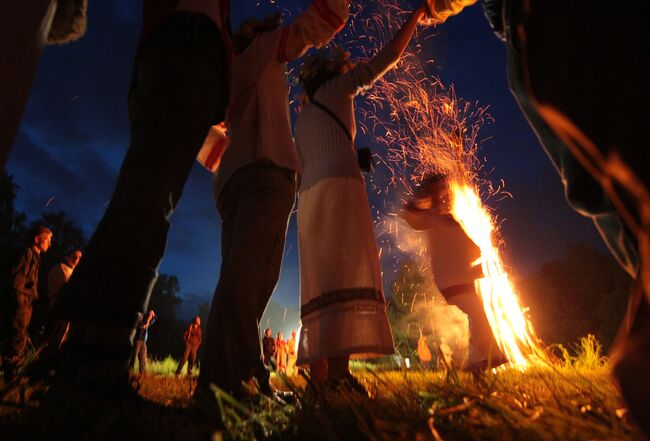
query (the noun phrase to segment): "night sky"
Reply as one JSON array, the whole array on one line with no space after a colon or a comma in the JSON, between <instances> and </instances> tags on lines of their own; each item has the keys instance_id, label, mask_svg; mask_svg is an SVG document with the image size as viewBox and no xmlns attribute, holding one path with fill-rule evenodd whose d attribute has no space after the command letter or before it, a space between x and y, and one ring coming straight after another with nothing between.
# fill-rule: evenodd
<instances>
[{"instance_id":1,"label":"night sky","mask_svg":"<svg viewBox=\"0 0 650 441\"><path fill-rule=\"evenodd\" d=\"M90 237L109 200L129 138L126 99L140 26L139 2L131 0L113 0L109 2L90 1L88 33L78 42L64 46L46 48L7 168L19 186L17 207L33 219L45 211L66 211ZM545 261L562 257L568 243L585 242L600 249L604 248L591 222L571 210L565 202L560 181L507 87L505 45L495 37L477 4L449 20L423 43L427 56L435 60L435 71L446 84L454 83L457 96L488 107L494 122L483 129L479 137L485 140L480 155L486 159L490 179L496 183L502 179L513 198L500 201L496 208L501 224L506 264L518 275L532 273ZM220 224L210 187L210 174L197 164L187 182L181 202L173 217L166 254L159 271L178 276L185 301L185 314L194 314L196 305L210 299L218 278L220 262ZM298 305L299 283L295 220L293 215L288 235L281 279L273 299L292 308ZM263 16L279 9L268 1L234 0L233 27L250 15ZM310 4L308 0L275 1L291 12ZM385 284L391 283L392 269L384 267Z\"/></svg>"}]
</instances>

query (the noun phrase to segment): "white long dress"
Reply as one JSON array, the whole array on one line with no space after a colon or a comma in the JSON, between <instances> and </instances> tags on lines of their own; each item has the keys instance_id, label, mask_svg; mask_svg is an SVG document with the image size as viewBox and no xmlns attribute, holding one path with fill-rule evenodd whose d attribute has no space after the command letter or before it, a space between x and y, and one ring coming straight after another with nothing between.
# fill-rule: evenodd
<instances>
[{"instance_id":1,"label":"white long dress","mask_svg":"<svg viewBox=\"0 0 650 441\"><path fill-rule=\"evenodd\" d=\"M296 122L296 144L302 167L302 175L298 207L298 227L301 285L301 313L302 327L298 351L298 364L306 364L321 358L347 355L355 359L394 353L394 344L386 312L378 250L372 218L364 181L358 166L354 146L345 132L331 116L312 104L307 104ZM339 117L354 138L355 130L353 98L362 87L370 85L384 70L391 62L385 56L379 61L360 64L347 74L340 75L322 85L313 97Z\"/></svg>"}]
</instances>

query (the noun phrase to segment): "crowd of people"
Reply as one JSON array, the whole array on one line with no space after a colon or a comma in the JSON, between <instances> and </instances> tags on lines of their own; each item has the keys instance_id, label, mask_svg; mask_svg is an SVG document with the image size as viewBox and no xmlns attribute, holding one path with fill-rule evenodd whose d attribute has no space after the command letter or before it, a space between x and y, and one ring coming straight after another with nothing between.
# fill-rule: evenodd
<instances>
[{"instance_id":1,"label":"crowd of people","mask_svg":"<svg viewBox=\"0 0 650 441\"><path fill-rule=\"evenodd\" d=\"M294 375L298 372L296 364L298 349L297 344L298 342L296 338L297 332L293 330L289 339L285 340L282 332L278 332L274 339L271 328L265 328L264 335L262 340L263 356L264 364L273 368L272 363L275 363L277 372L290 376Z\"/></svg>"},{"instance_id":2,"label":"crowd of people","mask_svg":"<svg viewBox=\"0 0 650 441\"><path fill-rule=\"evenodd\" d=\"M221 221L221 269L206 328L206 347L196 395L209 400L211 383L239 396L244 383L256 378L260 393L273 394L260 346L257 324L278 280L288 219L298 193L298 228L301 269L301 329L296 362L309 366L314 384L364 390L347 369L350 358L393 353L393 341L386 314L376 241L362 173L355 152L354 96L369 87L398 61L418 23L439 24L477 0L429 0L408 17L392 39L370 60L353 62L342 49L320 50L305 60L300 77L306 102L293 131L289 117L286 76L287 62L303 57L309 48L325 46L345 26L349 13L348 0L317 0L287 25L277 17L245 20L234 33L230 31L229 0L143 0L143 24L129 97L131 140L111 201L70 281L62 288L54 307L54 317L69 324L67 366L56 375L73 379L74 387L106 385L106 393L117 393L114 384L127 385L133 347L132 332L141 321L164 249L171 215L178 202L193 163L211 127L226 122L229 144L219 159L212 187ZM592 218L615 255L636 280L626 322L614 353L614 373L633 416L647 428L649 387L645 373L649 361L650 225L650 191L644 117L645 51L640 20L624 8L595 8L588 2L484 0L484 8L491 25L507 45L510 88L563 178L571 205ZM44 42L78 38L84 31L85 0L75 14L61 1L41 1L24 28L2 40L2 114L12 116L1 133L3 159L9 146ZM9 331L2 357L10 372L19 362L37 282L34 276L40 253L48 249L51 231L39 231L14 272L13 294L3 326ZM471 316L472 339L477 342L478 366L493 344L472 296L465 269L458 281L445 288L445 297L460 305ZM439 197L406 203L405 214L418 229L416 216L425 212L449 219ZM16 6L0 18L23 14ZM474 252L469 246L458 263ZM597 107L592 103L595 95L603 102ZM623 72L630 79L616 82Z\"/></svg>"}]
</instances>

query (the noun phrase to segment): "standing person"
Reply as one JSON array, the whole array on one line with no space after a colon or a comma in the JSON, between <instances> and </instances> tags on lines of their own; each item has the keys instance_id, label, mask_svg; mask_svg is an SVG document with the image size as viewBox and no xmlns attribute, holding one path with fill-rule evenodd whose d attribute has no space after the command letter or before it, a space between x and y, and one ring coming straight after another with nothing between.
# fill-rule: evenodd
<instances>
[{"instance_id":1,"label":"standing person","mask_svg":"<svg viewBox=\"0 0 650 441\"><path fill-rule=\"evenodd\" d=\"M203 335L201 327L201 321L199 316L196 316L183 334L183 340L185 343L185 351L176 371L176 376L180 375L186 362L188 362L187 374L191 379L193 368L196 362L197 354L199 348L202 341Z\"/></svg>"},{"instance_id":2,"label":"standing person","mask_svg":"<svg viewBox=\"0 0 650 441\"><path fill-rule=\"evenodd\" d=\"M423 369L431 369L432 355L430 349L429 349L426 336L420 335L418 342L417 349L418 357L420 360Z\"/></svg>"},{"instance_id":3,"label":"standing person","mask_svg":"<svg viewBox=\"0 0 650 441\"><path fill-rule=\"evenodd\" d=\"M276 342L274 337L273 337L271 328L266 328L264 334L262 342L263 357L263 361L266 366L270 366L271 358L275 356L276 352Z\"/></svg>"},{"instance_id":4,"label":"standing person","mask_svg":"<svg viewBox=\"0 0 650 441\"><path fill-rule=\"evenodd\" d=\"M45 45L62 44L74 41L82 37L86 29L86 0L0 0L0 74L0 168L4 165L13 142L42 52Z\"/></svg>"},{"instance_id":5,"label":"standing person","mask_svg":"<svg viewBox=\"0 0 650 441\"><path fill-rule=\"evenodd\" d=\"M59 370L61 376L69 378L72 386L94 393L115 396L128 396L129 359L133 348L131 337L138 311L146 309L165 247L171 216L180 199L182 191L197 154L211 126L224 120L229 90L229 0L142 0L143 27L134 65L132 85L129 93L130 143L109 205L87 246L84 257L61 294L56 308L58 316L70 321L69 353L59 362L66 367Z\"/></svg>"},{"instance_id":6,"label":"standing person","mask_svg":"<svg viewBox=\"0 0 650 441\"><path fill-rule=\"evenodd\" d=\"M79 250L73 250L68 252L60 263L52 267L48 275L47 284L47 307L49 311L52 311L55 303L62 288L69 280L82 256L82 252Z\"/></svg>"},{"instance_id":7,"label":"standing person","mask_svg":"<svg viewBox=\"0 0 650 441\"><path fill-rule=\"evenodd\" d=\"M228 114L228 127L231 138L212 183L217 207L222 222L221 263L220 278L213 297L206 333L206 347L211 349L204 354L197 391L213 400L208 386L212 383L229 392L246 394L242 383L256 377L262 393L273 394L269 381L269 371L265 369L259 344L258 324L278 280L289 216L295 200L295 176L299 166L291 132L286 78L287 62L299 58L309 47L325 45L344 25L349 13L348 0L316 0L308 9L286 26L279 27L278 16L264 21L250 20L243 23L233 38L235 55L233 59L231 103Z\"/></svg>"},{"instance_id":8,"label":"standing person","mask_svg":"<svg viewBox=\"0 0 650 441\"><path fill-rule=\"evenodd\" d=\"M286 342L283 338L283 333L278 331L276 341L276 356L277 368L278 372L286 373L286 369L287 351Z\"/></svg>"},{"instance_id":9,"label":"standing person","mask_svg":"<svg viewBox=\"0 0 650 441\"><path fill-rule=\"evenodd\" d=\"M69 280L82 256L82 252L79 250L68 251L62 262L52 268L48 274L47 285L47 305L50 316L60 292L63 287ZM49 334L47 345L52 350L57 351L66 340L69 329L69 321L54 319L50 318L51 328Z\"/></svg>"},{"instance_id":10,"label":"standing person","mask_svg":"<svg viewBox=\"0 0 650 441\"><path fill-rule=\"evenodd\" d=\"M414 11L389 43L372 60L351 65L348 53L339 49L330 54L321 53L307 60L299 77L305 91L307 102L296 124L296 143L302 164L302 177L299 191L298 224L301 282L301 310L302 328L298 353L298 364L309 364L314 385L325 382L350 386L362 393L366 391L349 372L349 356L360 357L394 353L394 345L386 312L376 238L363 178L357 160L354 144L356 129L354 114L354 98L363 88L368 88L399 60L424 12L424 7Z\"/></svg>"},{"instance_id":11,"label":"standing person","mask_svg":"<svg viewBox=\"0 0 650 441\"><path fill-rule=\"evenodd\" d=\"M130 364L130 369L134 369L136 357L139 362L139 373L142 374L146 372L146 367L148 359L147 346L148 333L151 326L155 321L155 312L151 309L146 315L140 314L138 321L136 325L135 345Z\"/></svg>"},{"instance_id":12,"label":"standing person","mask_svg":"<svg viewBox=\"0 0 650 441\"><path fill-rule=\"evenodd\" d=\"M296 365L297 357L297 334L294 329L291 334L291 338L287 340L286 344L287 348L287 361L286 374L291 377L294 373L294 370Z\"/></svg>"},{"instance_id":13,"label":"standing person","mask_svg":"<svg viewBox=\"0 0 650 441\"><path fill-rule=\"evenodd\" d=\"M426 232L427 248L436 285L448 303L456 306L468 316L469 326L469 353L467 365L468 370L476 372L502 364L507 361L497 346L481 300L475 289L475 280L483 277L482 267L476 263L480 258L481 252L477 245L471 240L450 213L448 186L445 175L435 175L424 180L417 195L405 205L401 215L414 230Z\"/></svg>"},{"instance_id":14,"label":"standing person","mask_svg":"<svg viewBox=\"0 0 650 441\"><path fill-rule=\"evenodd\" d=\"M0 337L0 352L5 383L12 382L23 361L23 354L29 338L29 329L32 313L32 302L38 298L38 277L41 254L45 252L50 248L52 237L52 231L43 226L37 226L31 236L31 243L24 250L11 270L9 291L2 293L1 323L2 329Z\"/></svg>"}]
</instances>

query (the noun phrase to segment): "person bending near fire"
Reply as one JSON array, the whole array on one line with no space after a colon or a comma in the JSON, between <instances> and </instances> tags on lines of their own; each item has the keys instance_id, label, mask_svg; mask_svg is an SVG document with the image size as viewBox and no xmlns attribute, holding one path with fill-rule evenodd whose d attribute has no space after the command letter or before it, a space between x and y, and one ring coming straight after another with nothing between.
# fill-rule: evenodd
<instances>
[{"instance_id":1,"label":"person bending near fire","mask_svg":"<svg viewBox=\"0 0 650 441\"><path fill-rule=\"evenodd\" d=\"M188 377L192 377L192 370L196 362L197 353L202 341L203 335L201 327L201 320L199 316L196 316L190 324L183 334L183 339L185 343L185 351L176 371L176 375L179 376L186 362L188 363L187 372Z\"/></svg>"},{"instance_id":2,"label":"person bending near fire","mask_svg":"<svg viewBox=\"0 0 650 441\"><path fill-rule=\"evenodd\" d=\"M476 372L503 364L507 361L496 343L480 298L475 289L474 281L483 277L482 267L476 263L481 255L480 249L467 235L450 213L448 182L445 175L437 174L425 179L412 199L406 203L400 215L414 230L425 232L432 269L436 284L448 304L456 306L468 316L469 326L469 352L467 369Z\"/></svg>"}]
</instances>

